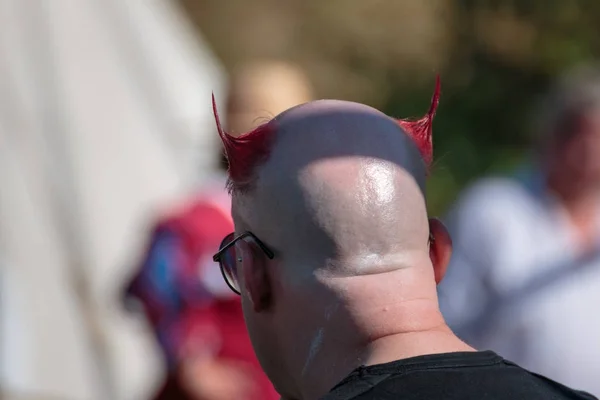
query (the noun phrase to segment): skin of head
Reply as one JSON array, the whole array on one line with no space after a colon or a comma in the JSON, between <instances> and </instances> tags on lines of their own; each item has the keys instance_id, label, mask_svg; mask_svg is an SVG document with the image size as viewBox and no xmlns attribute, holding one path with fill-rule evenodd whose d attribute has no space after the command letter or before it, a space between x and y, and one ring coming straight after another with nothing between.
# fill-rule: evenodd
<instances>
[{"instance_id":1,"label":"skin of head","mask_svg":"<svg viewBox=\"0 0 600 400\"><path fill-rule=\"evenodd\" d=\"M428 219L425 202L426 166L414 142L392 118L365 105L333 100L321 100L292 108L275 118L277 132L269 158L257 168L255 181L250 191L233 192L232 212L237 234L250 230L275 252L275 257L270 261L252 241L238 241L236 245L243 308L250 336L261 364L284 399L315 399L323 395L357 366L381 363L418 355L471 349L455 337L445 324L438 308L436 285L443 278L451 253L451 240L440 221Z\"/></svg>"}]
</instances>

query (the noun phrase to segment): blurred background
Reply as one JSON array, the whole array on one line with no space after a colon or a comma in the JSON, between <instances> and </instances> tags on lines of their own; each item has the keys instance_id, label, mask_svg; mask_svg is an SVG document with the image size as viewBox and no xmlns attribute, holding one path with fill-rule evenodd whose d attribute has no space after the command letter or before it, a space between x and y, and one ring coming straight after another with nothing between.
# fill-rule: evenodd
<instances>
[{"instance_id":1,"label":"blurred background","mask_svg":"<svg viewBox=\"0 0 600 400\"><path fill-rule=\"evenodd\" d=\"M287 108L314 98L335 98L365 103L396 117L419 117L427 110L438 73L442 81L442 98L434 126L434 163L428 189L428 206L433 215L447 215L465 188L483 175L510 175L531 159L539 102L563 74L582 63L593 63L600 54L600 2L584 0L402 0L253 0L58 0L50 1L0 0L0 398L10 400L150 399L161 385L166 368L146 318L123 308L122 293L145 250L149 233L160 216L184 202L219 174L222 162L210 101L213 92L230 131L241 132ZM587 336L600 349L600 337Z\"/></svg>"}]
</instances>

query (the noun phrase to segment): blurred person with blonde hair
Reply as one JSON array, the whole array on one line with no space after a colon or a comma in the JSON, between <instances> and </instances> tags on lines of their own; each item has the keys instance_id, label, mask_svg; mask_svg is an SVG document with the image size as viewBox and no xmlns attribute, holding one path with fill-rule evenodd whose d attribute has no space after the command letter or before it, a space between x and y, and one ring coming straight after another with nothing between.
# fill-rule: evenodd
<instances>
[{"instance_id":1,"label":"blurred person with blonde hair","mask_svg":"<svg viewBox=\"0 0 600 400\"><path fill-rule=\"evenodd\" d=\"M537 127L538 138L532 163L515 176L483 179L465 192L452 212L448 222L453 235L455 249L446 278L439 287L441 308L450 325L462 338L475 347L491 349L529 369L596 395L600 394L600 316L597 309L600 302L600 69L588 66L573 70L561 79L543 103Z\"/></svg>"},{"instance_id":2,"label":"blurred person with blonde hair","mask_svg":"<svg viewBox=\"0 0 600 400\"><path fill-rule=\"evenodd\" d=\"M231 82L231 94L228 98L226 111L228 128L233 134L245 132L286 109L313 100L313 95L311 85L308 79L300 68L293 64L284 61L258 61L244 65L234 71Z\"/></svg>"},{"instance_id":3,"label":"blurred person with blonde hair","mask_svg":"<svg viewBox=\"0 0 600 400\"><path fill-rule=\"evenodd\" d=\"M140 300L155 333L168 367L169 375L155 400L183 399L198 400L265 400L280 398L258 365L246 331L239 297L232 293L222 279L220 270L211 259L223 236L233 229L225 176L217 175L211 184L204 188L183 206L160 218L150 236L151 240L138 273L129 286L127 294ZM260 123L256 116L267 118L288 108L312 99L310 83L299 68L282 62L267 61L245 65L233 74L227 105L228 128L235 132L245 132Z\"/></svg>"}]
</instances>

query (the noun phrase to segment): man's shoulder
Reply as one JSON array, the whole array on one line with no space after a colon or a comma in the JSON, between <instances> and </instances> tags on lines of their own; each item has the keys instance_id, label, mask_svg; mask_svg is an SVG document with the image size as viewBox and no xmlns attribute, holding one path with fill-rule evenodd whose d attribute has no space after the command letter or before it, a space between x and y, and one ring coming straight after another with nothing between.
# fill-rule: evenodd
<instances>
[{"instance_id":1,"label":"man's shoulder","mask_svg":"<svg viewBox=\"0 0 600 400\"><path fill-rule=\"evenodd\" d=\"M476 180L463 191L457 203L461 207L474 208L483 207L486 209L514 205L515 201L518 204L537 203L543 200L546 195L544 174L535 164L525 163L510 173L505 175L501 175L491 176Z\"/></svg>"},{"instance_id":2,"label":"man's shoulder","mask_svg":"<svg viewBox=\"0 0 600 400\"><path fill-rule=\"evenodd\" d=\"M441 370L437 375L428 377L424 376L404 377L400 375L394 375L374 386L368 391L351 399L355 400L378 399L384 400L388 399L419 400L423 399L436 400L478 400L483 398L493 400L511 400L516 399L539 400L599 400L590 394L568 388L555 382L531 375L524 379L507 379L500 376L495 377L492 373L485 379L472 379L466 370L463 375L463 379L457 379L456 371L449 373L444 377Z\"/></svg>"},{"instance_id":3,"label":"man's shoulder","mask_svg":"<svg viewBox=\"0 0 600 400\"><path fill-rule=\"evenodd\" d=\"M562 395L565 397L556 397L561 399L564 398L570 399L593 400L598 400L598 398L591 394L583 391L573 389L543 376L535 373L529 373L533 376L540 380L543 384L548 386L552 388L559 396Z\"/></svg>"},{"instance_id":4,"label":"man's shoulder","mask_svg":"<svg viewBox=\"0 0 600 400\"><path fill-rule=\"evenodd\" d=\"M486 237L490 232L495 235L499 232L522 227L522 222L539 218L539 213L543 208L541 204L542 199L525 183L518 179L509 177L497 177L493 178L486 178L476 182L467 188L461 195L450 211L445 220L452 234L458 239L465 237Z\"/></svg>"},{"instance_id":5,"label":"man's shoulder","mask_svg":"<svg viewBox=\"0 0 600 400\"><path fill-rule=\"evenodd\" d=\"M555 399L586 400L598 400L591 395L573 390L548 379L531 373L491 352L478 352L474 353L454 353L430 355L371 367L364 367L354 372L324 399L332 399L392 399L401 398L407 400L431 399L458 400L480 399L484 398L498 400L518 399L539 400Z\"/></svg>"},{"instance_id":6,"label":"man's shoulder","mask_svg":"<svg viewBox=\"0 0 600 400\"><path fill-rule=\"evenodd\" d=\"M467 208L471 211L481 208L489 209L492 208L501 208L508 207L516 202L523 203L535 201L527 187L520 180L510 177L490 177L475 182L468 187L459 198L457 203L459 208Z\"/></svg>"}]
</instances>

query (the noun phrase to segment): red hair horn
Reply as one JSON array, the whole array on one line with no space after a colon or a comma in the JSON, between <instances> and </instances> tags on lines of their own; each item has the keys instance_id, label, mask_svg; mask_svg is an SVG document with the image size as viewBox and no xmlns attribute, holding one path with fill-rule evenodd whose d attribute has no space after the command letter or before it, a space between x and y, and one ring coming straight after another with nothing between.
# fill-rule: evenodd
<instances>
[{"instance_id":1,"label":"red hair horn","mask_svg":"<svg viewBox=\"0 0 600 400\"><path fill-rule=\"evenodd\" d=\"M229 134L223 130L218 113L214 93L212 99L213 111L218 132L223 144L228 163L229 181L228 186L230 190L242 190L251 183L256 167L267 158L270 152L273 137L275 131L271 122L266 123L249 132L238 136L234 136Z\"/></svg>"},{"instance_id":2,"label":"red hair horn","mask_svg":"<svg viewBox=\"0 0 600 400\"><path fill-rule=\"evenodd\" d=\"M429 110L425 116L418 120L408 120L404 119L396 120L401 127L415 142L427 166L431 164L433 156L432 127L433 119L439 103L441 85L439 74L436 79L436 85Z\"/></svg>"}]
</instances>

